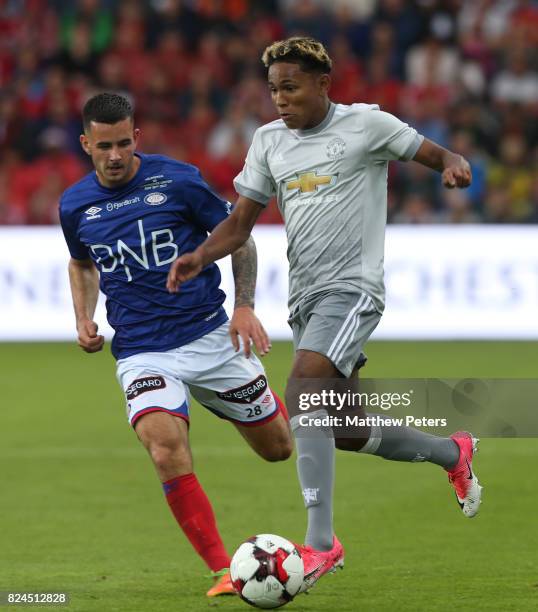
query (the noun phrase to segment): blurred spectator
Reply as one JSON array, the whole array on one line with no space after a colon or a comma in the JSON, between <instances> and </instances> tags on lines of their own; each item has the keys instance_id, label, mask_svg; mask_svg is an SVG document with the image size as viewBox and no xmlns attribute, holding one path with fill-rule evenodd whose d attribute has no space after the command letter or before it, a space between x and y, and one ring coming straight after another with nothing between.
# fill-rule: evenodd
<instances>
[{"instance_id":1,"label":"blurred spectator","mask_svg":"<svg viewBox=\"0 0 538 612\"><path fill-rule=\"evenodd\" d=\"M164 70L167 74L175 91L180 91L189 83L191 68L191 62L189 53L186 45L185 40L179 32L172 30L166 30L158 41L153 56L154 65L157 69Z\"/></svg>"},{"instance_id":2,"label":"blurred spectator","mask_svg":"<svg viewBox=\"0 0 538 612\"><path fill-rule=\"evenodd\" d=\"M405 0L379 0L377 10L374 16L374 23L380 23L390 26L393 33L394 43L394 50L393 59L394 67L393 76L404 79L404 63L407 51L414 44L421 39L425 26L423 17L418 8L412 3Z\"/></svg>"},{"instance_id":3,"label":"blurred spectator","mask_svg":"<svg viewBox=\"0 0 538 612\"><path fill-rule=\"evenodd\" d=\"M209 32L202 35L198 42L198 52L192 61L191 66L192 73L202 71L210 77L211 81L219 87L223 89L229 86L231 82L230 68L223 50L223 46L219 37L214 32Z\"/></svg>"},{"instance_id":4,"label":"blurred spectator","mask_svg":"<svg viewBox=\"0 0 538 612\"><path fill-rule=\"evenodd\" d=\"M535 210L532 201L533 177L532 169L528 165L529 153L524 138L518 134L512 134L504 137L500 147L500 159L491 166L487 179L489 188L486 203L486 216L488 220L493 221L520 222L533 220Z\"/></svg>"},{"instance_id":5,"label":"blurred spectator","mask_svg":"<svg viewBox=\"0 0 538 612\"><path fill-rule=\"evenodd\" d=\"M335 100L345 104L351 104L361 99L364 90L364 86L362 78L362 69L358 60L354 57L349 43L346 37L342 35L338 35L333 40L329 52L333 61L331 93Z\"/></svg>"},{"instance_id":6,"label":"blurred spectator","mask_svg":"<svg viewBox=\"0 0 538 612\"><path fill-rule=\"evenodd\" d=\"M19 208L13 200L9 170L7 164L3 165L0 165L0 225L16 225L26 223L27 220L21 208Z\"/></svg>"},{"instance_id":7,"label":"blurred spectator","mask_svg":"<svg viewBox=\"0 0 538 612\"><path fill-rule=\"evenodd\" d=\"M175 90L168 72L158 66L154 66L141 93L136 98L136 104L137 114L142 117L146 117L150 119L158 119L163 122L173 122L177 119L178 113L178 107Z\"/></svg>"},{"instance_id":8,"label":"blurred spectator","mask_svg":"<svg viewBox=\"0 0 538 612\"><path fill-rule=\"evenodd\" d=\"M125 62L126 61L116 54L109 53L101 57L97 69L97 83L101 89L108 91L122 94L126 94L128 89Z\"/></svg>"},{"instance_id":9,"label":"blurred spectator","mask_svg":"<svg viewBox=\"0 0 538 612\"><path fill-rule=\"evenodd\" d=\"M491 111L491 109L480 104L478 100L471 98L463 98L454 103L450 108L447 126L451 128L454 132L459 131L465 131L472 135L473 140L479 148L492 155L496 155L499 138L502 128L501 118Z\"/></svg>"},{"instance_id":10,"label":"blurred spectator","mask_svg":"<svg viewBox=\"0 0 538 612\"><path fill-rule=\"evenodd\" d=\"M84 154L78 140L82 127L79 116L73 110L66 92L64 91L53 92L48 98L47 101L46 111L38 123L37 121L34 128L39 142L43 133L51 128L55 128L63 133L63 140L65 149L82 157Z\"/></svg>"},{"instance_id":11,"label":"blurred spectator","mask_svg":"<svg viewBox=\"0 0 538 612\"><path fill-rule=\"evenodd\" d=\"M204 21L203 17L190 7L192 3L182 0L150 0L150 14L147 21L147 37L150 48L157 46L158 41L163 34L168 31L175 31L180 33L181 37L186 41L190 51L194 50L197 41L203 31Z\"/></svg>"},{"instance_id":12,"label":"blurred spectator","mask_svg":"<svg viewBox=\"0 0 538 612\"><path fill-rule=\"evenodd\" d=\"M239 82L231 92L230 98L233 104L242 107L249 116L257 117L260 123L265 123L273 120L277 118L276 111L270 97L268 86L266 80L253 73L249 73L243 78Z\"/></svg>"},{"instance_id":13,"label":"blurred spectator","mask_svg":"<svg viewBox=\"0 0 538 612\"><path fill-rule=\"evenodd\" d=\"M145 41L146 37L144 27L144 23L141 19L130 16L119 21L115 30L115 37L113 43L109 49L108 57L115 56L120 60L126 85L133 94L136 95L145 90L147 80L150 78L153 68L153 64L151 56L147 52L145 46Z\"/></svg>"},{"instance_id":14,"label":"blurred spectator","mask_svg":"<svg viewBox=\"0 0 538 612\"><path fill-rule=\"evenodd\" d=\"M324 11L320 5L314 0L282 0L281 5L283 9L284 19L287 35L309 35L313 37L327 45L331 43L332 27L332 21L330 12Z\"/></svg>"},{"instance_id":15,"label":"blurred spectator","mask_svg":"<svg viewBox=\"0 0 538 612\"><path fill-rule=\"evenodd\" d=\"M407 55L406 62L406 69L407 79L410 84L420 87L450 86L455 80L460 70L460 66L458 54L455 49L445 45L436 36L429 36L423 44L415 46L411 49Z\"/></svg>"},{"instance_id":16,"label":"blurred spectator","mask_svg":"<svg viewBox=\"0 0 538 612\"><path fill-rule=\"evenodd\" d=\"M442 201L443 203L441 212L437 215L436 222L454 224L477 223L481 222L481 217L477 213L473 211L472 203L467 190L453 189L447 189L442 191Z\"/></svg>"},{"instance_id":17,"label":"blurred spectator","mask_svg":"<svg viewBox=\"0 0 538 612\"><path fill-rule=\"evenodd\" d=\"M242 143L241 150L243 150L246 143L250 143L257 128L260 127L260 123L246 113L244 106L230 102L226 114L210 133L208 140L207 148L210 155L217 159L223 156L230 151L232 143L239 137Z\"/></svg>"},{"instance_id":18,"label":"blurred spectator","mask_svg":"<svg viewBox=\"0 0 538 612\"><path fill-rule=\"evenodd\" d=\"M209 177L216 190L225 198L232 202L236 200L236 196L233 184L233 180L239 173L242 169L248 148L248 144L242 137L240 133L235 133L225 153L215 158L215 162L211 168Z\"/></svg>"},{"instance_id":19,"label":"blurred spectator","mask_svg":"<svg viewBox=\"0 0 538 612\"><path fill-rule=\"evenodd\" d=\"M527 59L527 54L525 49L513 49L508 55L506 68L499 73L494 79L491 85L491 93L493 100L501 104L510 103L515 103L529 108L529 110L538 109L538 76L535 72L531 70Z\"/></svg>"},{"instance_id":20,"label":"blurred spectator","mask_svg":"<svg viewBox=\"0 0 538 612\"><path fill-rule=\"evenodd\" d=\"M393 216L391 222L398 224L427 224L434 223L436 220L430 201L424 196L418 193L413 193L404 198L400 211Z\"/></svg>"},{"instance_id":21,"label":"blurred spectator","mask_svg":"<svg viewBox=\"0 0 538 612\"><path fill-rule=\"evenodd\" d=\"M31 150L34 144L33 134L25 131L25 119L17 105L17 99L15 95L6 91L0 98L0 153L2 158L10 151L23 153L27 150Z\"/></svg>"},{"instance_id":22,"label":"blurred spectator","mask_svg":"<svg viewBox=\"0 0 538 612\"><path fill-rule=\"evenodd\" d=\"M89 77L95 77L95 67L99 54L92 48L91 33L90 25L85 21L81 21L73 24L71 34L66 45L55 59L55 62L64 69L67 74L82 74Z\"/></svg>"},{"instance_id":23,"label":"blurred spectator","mask_svg":"<svg viewBox=\"0 0 538 612\"><path fill-rule=\"evenodd\" d=\"M441 188L437 176L422 165L418 164L406 164L398 163L397 170L391 182L392 187L400 198L404 199L409 196L414 195L421 196L430 203L432 210L440 208L440 194Z\"/></svg>"},{"instance_id":24,"label":"blurred spectator","mask_svg":"<svg viewBox=\"0 0 538 612\"><path fill-rule=\"evenodd\" d=\"M140 107L137 102L135 122L140 130L139 150L148 154L163 154L169 142L172 138L171 130L167 129L167 125L156 117L145 118L140 111Z\"/></svg>"},{"instance_id":25,"label":"blurred spectator","mask_svg":"<svg viewBox=\"0 0 538 612\"><path fill-rule=\"evenodd\" d=\"M519 0L515 9L511 12L510 19L510 25L508 35L512 40L520 40L529 48L538 46L538 7L535 0Z\"/></svg>"},{"instance_id":26,"label":"blurred spectator","mask_svg":"<svg viewBox=\"0 0 538 612\"><path fill-rule=\"evenodd\" d=\"M341 19L344 14L347 20L360 21L365 20L371 17L376 7L376 0L319 0L319 3L325 10L334 12Z\"/></svg>"},{"instance_id":27,"label":"blurred spectator","mask_svg":"<svg viewBox=\"0 0 538 612\"><path fill-rule=\"evenodd\" d=\"M370 37L370 57L379 56L383 58L389 70L391 76L398 79L403 79L404 75L402 55L399 52L395 42L395 34L393 26L388 22L381 21L373 25Z\"/></svg>"},{"instance_id":28,"label":"blurred spectator","mask_svg":"<svg viewBox=\"0 0 538 612\"><path fill-rule=\"evenodd\" d=\"M464 35L469 33L475 36L478 32L490 49L496 49L501 45L508 27L510 14L513 12L517 5L516 0L463 0L462 4L458 17L458 24L460 33Z\"/></svg>"},{"instance_id":29,"label":"blurred spectator","mask_svg":"<svg viewBox=\"0 0 538 612\"><path fill-rule=\"evenodd\" d=\"M367 69L367 76L364 80L363 101L372 104L378 104L383 111L398 115L400 114L400 102L402 94L403 86L402 82L390 75L389 67L387 57L381 54L374 54L369 58Z\"/></svg>"},{"instance_id":30,"label":"blurred spectator","mask_svg":"<svg viewBox=\"0 0 538 612\"><path fill-rule=\"evenodd\" d=\"M216 116L223 112L226 104L226 90L221 88L214 82L211 72L205 67L201 65L191 72L188 87L181 91L179 99L180 116L185 117L195 112L197 106L207 106Z\"/></svg>"},{"instance_id":31,"label":"blurred spectator","mask_svg":"<svg viewBox=\"0 0 538 612\"><path fill-rule=\"evenodd\" d=\"M49 224L58 222L57 212L59 197L63 190L81 178L88 170L74 154L66 151L66 133L59 127L50 127L41 133L38 143L41 153L37 160L28 163L15 166L9 174L9 192L11 196L12 205L16 210L19 217L26 223Z\"/></svg>"},{"instance_id":32,"label":"blurred spectator","mask_svg":"<svg viewBox=\"0 0 538 612\"><path fill-rule=\"evenodd\" d=\"M51 172L46 174L40 182L36 190L29 194L26 222L33 225L38 224L55 224L59 223L58 208L58 202L64 189L64 183L60 172L53 169Z\"/></svg>"},{"instance_id":33,"label":"blurred spectator","mask_svg":"<svg viewBox=\"0 0 538 612\"><path fill-rule=\"evenodd\" d=\"M208 137L216 122L217 118L217 113L207 102L201 101L191 107L189 115L181 125L180 135L182 144L191 152L198 155L205 154Z\"/></svg>"},{"instance_id":34,"label":"blurred spectator","mask_svg":"<svg viewBox=\"0 0 538 612\"><path fill-rule=\"evenodd\" d=\"M77 26L83 23L87 25L89 32L90 47L93 52L99 53L105 50L112 40L113 32L113 18L111 14L100 0L74 0L60 16L60 35L63 48L67 49L72 46L72 39L76 34Z\"/></svg>"}]
</instances>

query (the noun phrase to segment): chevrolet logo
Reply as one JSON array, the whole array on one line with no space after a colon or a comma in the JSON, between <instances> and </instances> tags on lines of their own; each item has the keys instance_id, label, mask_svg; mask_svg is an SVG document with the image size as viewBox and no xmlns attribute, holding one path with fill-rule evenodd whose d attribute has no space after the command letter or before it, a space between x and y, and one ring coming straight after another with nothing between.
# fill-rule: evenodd
<instances>
[{"instance_id":1,"label":"chevrolet logo","mask_svg":"<svg viewBox=\"0 0 538 612\"><path fill-rule=\"evenodd\" d=\"M319 176L314 172L309 172L298 175L298 179L287 182L286 186L288 191L291 190L299 189L301 193L313 192L318 190L318 186L323 185L330 185L335 183L337 176L335 175L323 175Z\"/></svg>"}]
</instances>

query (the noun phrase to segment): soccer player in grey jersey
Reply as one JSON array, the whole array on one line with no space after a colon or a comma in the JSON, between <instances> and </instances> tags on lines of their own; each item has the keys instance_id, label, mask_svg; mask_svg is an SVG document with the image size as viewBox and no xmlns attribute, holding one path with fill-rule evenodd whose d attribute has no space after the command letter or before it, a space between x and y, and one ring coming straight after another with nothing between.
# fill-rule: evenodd
<instances>
[{"instance_id":1,"label":"soccer player in grey jersey","mask_svg":"<svg viewBox=\"0 0 538 612\"><path fill-rule=\"evenodd\" d=\"M374 105L354 104L349 106L333 103L329 98L331 61L322 44L310 38L295 37L272 44L263 54L270 91L280 119L261 127L256 132L243 169L234 182L239 196L232 214L218 226L198 249L175 260L168 277L168 290L177 291L181 283L197 275L206 265L233 252L246 241L260 212L275 193L286 224L290 273L290 319L296 352L290 380L307 379L356 378L358 369L364 362L363 347L380 320L384 305L383 258L387 200L387 169L389 160L413 160L442 173L442 183L446 188L465 187L472 181L468 161L422 137L412 128ZM302 554L305 564L305 591L320 577L343 563L344 550L332 530L332 496L334 476L334 447L372 454L398 461L429 461L445 468L464 514L470 518L477 513L482 490L471 468L477 440L466 432L458 432L445 439L406 427L374 426L349 439L320 428L320 436L308 436L296 417L291 419L296 440L298 473L308 514L308 527Z\"/></svg>"}]
</instances>

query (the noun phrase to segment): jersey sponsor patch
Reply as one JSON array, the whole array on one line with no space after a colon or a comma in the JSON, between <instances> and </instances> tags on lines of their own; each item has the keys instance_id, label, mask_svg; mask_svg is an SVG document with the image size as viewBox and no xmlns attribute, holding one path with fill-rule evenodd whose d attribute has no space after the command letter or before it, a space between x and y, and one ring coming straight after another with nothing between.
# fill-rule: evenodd
<instances>
[{"instance_id":1,"label":"jersey sponsor patch","mask_svg":"<svg viewBox=\"0 0 538 612\"><path fill-rule=\"evenodd\" d=\"M266 376L262 374L252 381L244 385L225 392L217 392L216 395L221 399L232 402L243 404L248 404L255 400L263 394L268 387Z\"/></svg>"},{"instance_id":2,"label":"jersey sponsor patch","mask_svg":"<svg viewBox=\"0 0 538 612\"><path fill-rule=\"evenodd\" d=\"M317 171L312 172L307 172L296 175L295 179L286 182L286 189L289 191L298 190L298 193L310 193L319 191L318 188L326 186L333 186L336 182L338 175L318 175Z\"/></svg>"},{"instance_id":3,"label":"jersey sponsor patch","mask_svg":"<svg viewBox=\"0 0 538 612\"><path fill-rule=\"evenodd\" d=\"M134 380L125 391L127 400L132 400L145 392L164 388L166 387L166 383L163 377L155 375L141 378Z\"/></svg>"}]
</instances>

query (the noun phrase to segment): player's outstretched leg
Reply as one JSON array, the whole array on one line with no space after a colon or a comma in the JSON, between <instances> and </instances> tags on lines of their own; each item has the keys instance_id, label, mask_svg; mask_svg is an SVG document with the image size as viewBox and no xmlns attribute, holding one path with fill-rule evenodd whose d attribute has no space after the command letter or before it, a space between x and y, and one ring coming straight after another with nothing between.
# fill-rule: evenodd
<instances>
[{"instance_id":1,"label":"player's outstretched leg","mask_svg":"<svg viewBox=\"0 0 538 612\"><path fill-rule=\"evenodd\" d=\"M215 584L207 593L210 597L226 594L235 594L228 572L230 558L220 537L211 503L193 471L192 460L188 438L188 430L186 422L182 419L165 412L158 411L146 414L137 420L134 425L137 435L148 451L161 481L168 504L177 522L189 540L191 544L213 573Z\"/></svg>"},{"instance_id":2,"label":"player's outstretched leg","mask_svg":"<svg viewBox=\"0 0 538 612\"><path fill-rule=\"evenodd\" d=\"M449 473L449 480L453 484L461 508L465 516L471 518L477 514L480 504L482 488L471 468L473 455L476 450L476 439L466 432L458 432L447 438L432 435L411 427L394 426L388 416L375 414L367 416L374 416L381 422L386 419L389 424L372 426L368 441L353 439L336 439L336 447L345 450L356 450L360 452L380 456L389 460L412 462L432 462L442 467Z\"/></svg>"}]
</instances>

